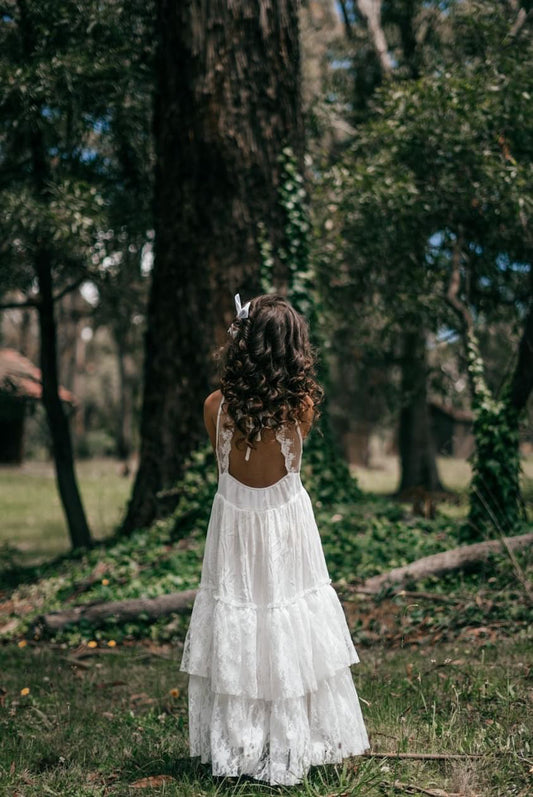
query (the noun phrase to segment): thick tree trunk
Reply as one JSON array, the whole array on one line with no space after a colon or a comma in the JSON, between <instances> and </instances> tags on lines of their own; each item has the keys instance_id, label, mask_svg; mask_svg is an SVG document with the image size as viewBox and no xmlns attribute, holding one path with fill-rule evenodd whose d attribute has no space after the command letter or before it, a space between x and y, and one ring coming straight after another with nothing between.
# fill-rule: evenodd
<instances>
[{"instance_id":1,"label":"thick tree trunk","mask_svg":"<svg viewBox=\"0 0 533 797\"><path fill-rule=\"evenodd\" d=\"M115 336L115 343L117 350L118 382L118 389L119 393L116 441L117 457L125 462L129 461L132 451L132 429L133 399L131 381L128 371L127 362L128 353L122 336Z\"/></svg>"},{"instance_id":2,"label":"thick tree trunk","mask_svg":"<svg viewBox=\"0 0 533 797\"><path fill-rule=\"evenodd\" d=\"M423 330L409 330L404 333L402 363L402 406L399 429L399 444L401 471L400 493L419 487L432 491L442 489L437 467L435 447L431 432L431 426L427 398L427 381L426 342Z\"/></svg>"},{"instance_id":3,"label":"thick tree trunk","mask_svg":"<svg viewBox=\"0 0 533 797\"><path fill-rule=\"evenodd\" d=\"M156 155L155 200L155 260L148 312L140 464L123 529L126 533L151 522L157 513L157 492L172 487L182 474L188 453L203 439L202 402L210 387L209 350L229 324L232 314L232 294L240 290L245 300L260 289L258 227L262 221L271 238L273 251L279 251L284 235L284 217L278 201L279 155L287 144L301 155L303 138L300 102L297 0L247 0L176 3L169 0L157 0L159 41L154 122Z\"/></svg>"},{"instance_id":4,"label":"thick tree trunk","mask_svg":"<svg viewBox=\"0 0 533 797\"><path fill-rule=\"evenodd\" d=\"M473 544L426 557L383 574L369 578L361 586L354 589L365 594L376 594L388 586L397 587L408 581L415 581L477 566L493 555L499 553L505 548L511 552L529 547L533 544L533 532L519 536ZM138 618L141 614L152 620L173 613L183 614L190 611L197 591L193 589L181 592L171 593L154 598L141 598L77 606L63 611L52 612L37 618L36 623L48 632L57 632L69 624L75 624L83 620L94 626L104 625L111 616L115 622L127 622Z\"/></svg>"},{"instance_id":5,"label":"thick tree trunk","mask_svg":"<svg viewBox=\"0 0 533 797\"><path fill-rule=\"evenodd\" d=\"M40 362L42 378L42 396L51 437L57 483L73 548L90 546L92 542L75 475L69 423L59 396L59 383L57 365L57 333L55 323L50 254L44 248L37 252L35 267L38 280L40 296L38 308L40 335Z\"/></svg>"},{"instance_id":6,"label":"thick tree trunk","mask_svg":"<svg viewBox=\"0 0 533 797\"><path fill-rule=\"evenodd\" d=\"M530 396L533 391L533 297L530 301L530 305L522 337L519 344L517 361L511 384L510 393L510 400L514 409L519 413L524 409ZM532 293L533 296L533 269L532 272L531 281Z\"/></svg>"}]
</instances>

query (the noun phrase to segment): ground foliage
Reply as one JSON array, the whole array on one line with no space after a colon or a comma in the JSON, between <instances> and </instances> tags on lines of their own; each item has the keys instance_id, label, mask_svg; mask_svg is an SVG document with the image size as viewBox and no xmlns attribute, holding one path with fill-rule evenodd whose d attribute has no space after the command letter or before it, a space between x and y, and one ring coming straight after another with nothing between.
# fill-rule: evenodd
<instances>
[{"instance_id":1,"label":"ground foliage","mask_svg":"<svg viewBox=\"0 0 533 797\"><path fill-rule=\"evenodd\" d=\"M61 557L49 563L29 568L18 566L15 555L9 562L9 548L4 551L5 569L0 573L2 637L12 638L41 633L34 620L43 613L85 603L155 596L196 587L199 581L205 537L213 495L216 489L216 469L212 452L207 448L194 454L186 475L178 487L181 498L173 515L133 534L130 538L116 537L87 551ZM368 577L408 563L420 557L454 548L459 544L460 523L442 513L434 521L415 517L405 505L368 495L355 504L342 490L337 494L322 491L325 479L304 460L302 478L312 498L330 573L347 601L358 601L349 588ZM528 609L514 570L504 555L498 555L480 569L476 575L431 579L412 588L452 596L451 601L418 604L400 597L393 600L386 591L376 599L365 598L365 616L370 616L374 602L387 601L391 640L402 638L405 623L424 627L423 635L444 629L451 637L462 627L504 622L510 629L521 627L527 618ZM141 616L135 621L118 626L111 619L102 629L93 629L84 621L58 634L56 639L76 645L92 637L103 640L150 637L156 640L179 638L187 624L185 617L164 618L152 623ZM362 639L373 644L377 621L363 630ZM531 555L524 551L518 557L524 568L530 565ZM354 626L361 627L359 621L354 618Z\"/></svg>"}]
</instances>

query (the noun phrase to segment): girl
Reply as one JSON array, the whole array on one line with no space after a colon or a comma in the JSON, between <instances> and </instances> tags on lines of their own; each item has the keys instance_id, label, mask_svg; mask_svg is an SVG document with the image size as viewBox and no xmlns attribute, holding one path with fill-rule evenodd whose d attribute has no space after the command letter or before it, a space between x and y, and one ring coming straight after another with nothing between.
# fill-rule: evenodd
<instances>
[{"instance_id":1,"label":"girl","mask_svg":"<svg viewBox=\"0 0 533 797\"><path fill-rule=\"evenodd\" d=\"M239 296L235 297L237 316L230 328L220 388L205 399L204 421L217 457L219 480L208 528L201 580L185 644L181 669L189 673L190 754L211 762L214 776L248 776L274 784L292 785L301 781L311 766L341 761L344 757L363 753L369 743L349 666L358 661L339 599L331 585L310 500L299 478L303 442L318 414L321 391L314 378L314 365L306 322L283 297L269 295L259 296L241 308Z\"/></svg>"}]
</instances>

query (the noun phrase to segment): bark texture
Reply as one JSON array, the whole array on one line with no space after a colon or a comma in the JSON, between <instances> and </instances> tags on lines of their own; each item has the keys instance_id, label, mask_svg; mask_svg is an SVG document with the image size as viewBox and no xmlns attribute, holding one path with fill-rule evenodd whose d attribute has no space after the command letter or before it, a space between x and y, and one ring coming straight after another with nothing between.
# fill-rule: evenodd
<instances>
[{"instance_id":1,"label":"bark texture","mask_svg":"<svg viewBox=\"0 0 533 797\"><path fill-rule=\"evenodd\" d=\"M36 253L35 267L38 279L40 299L38 308L40 336L40 361L42 380L42 398L45 409L51 439L56 478L73 548L90 546L92 541L75 475L71 435L69 422L59 395L59 383L57 363L57 333L54 312L54 302L52 292L51 258L44 248Z\"/></svg>"},{"instance_id":2,"label":"bark texture","mask_svg":"<svg viewBox=\"0 0 533 797\"><path fill-rule=\"evenodd\" d=\"M400 493L419 487L429 491L442 490L436 462L436 453L431 431L430 417L427 399L427 383L426 342L423 330L418 329L404 332L402 362L402 386L403 404L400 417L399 440L401 471Z\"/></svg>"},{"instance_id":3,"label":"bark texture","mask_svg":"<svg viewBox=\"0 0 533 797\"><path fill-rule=\"evenodd\" d=\"M123 529L126 533L151 522L158 513L157 492L172 487L181 476L187 456L203 437L202 402L210 387L209 351L215 342L222 343L233 313L233 293L240 291L245 301L260 289L258 225L263 222L276 252L283 241L284 221L278 200L279 154L286 145L302 154L303 136L300 102L297 0L214 0L209 4L196 0L186 3L158 0L158 34L157 85L154 114L156 158L155 193L155 256L152 287L148 306L140 464Z\"/></svg>"},{"instance_id":4,"label":"bark texture","mask_svg":"<svg viewBox=\"0 0 533 797\"><path fill-rule=\"evenodd\" d=\"M104 625L108 618L113 617L116 622L125 622L136 619L142 614L153 620L173 613L183 614L190 611L196 595L196 589L150 598L142 598L78 606L68 610L49 613L38 618L36 624L48 632L55 632L62 629L71 623L77 623L84 619L93 626ZM432 575L439 575L456 570L465 569L480 564L492 555L506 549L511 552L533 545L533 533L466 546L423 558L403 567L396 568L386 573L367 579L359 589L364 594L378 593L387 585L400 585L406 581L416 581Z\"/></svg>"}]
</instances>

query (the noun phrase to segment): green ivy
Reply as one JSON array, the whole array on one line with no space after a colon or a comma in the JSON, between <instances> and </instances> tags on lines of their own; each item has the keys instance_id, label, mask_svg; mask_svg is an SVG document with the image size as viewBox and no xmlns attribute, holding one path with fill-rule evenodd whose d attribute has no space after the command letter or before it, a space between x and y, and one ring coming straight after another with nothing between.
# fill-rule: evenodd
<instances>
[{"instance_id":1,"label":"green ivy","mask_svg":"<svg viewBox=\"0 0 533 797\"><path fill-rule=\"evenodd\" d=\"M461 538L465 541L475 541L490 531L511 534L524 518L520 490L519 415L511 403L510 382L505 386L499 399L493 396L484 377L484 366L475 332L471 329L467 334L467 365L472 387L472 404L474 415L473 429L476 447L472 460L473 473L470 488L470 506L468 522L462 531Z\"/></svg>"},{"instance_id":2,"label":"green ivy","mask_svg":"<svg viewBox=\"0 0 533 797\"><path fill-rule=\"evenodd\" d=\"M307 319L310 327L312 343L320 355L326 348L322 320L324 314L311 255L310 241L311 225L304 180L299 171L296 158L291 148L285 147L279 157L281 172L279 191L279 201L284 213L284 244L277 253L278 258L284 266L287 275L288 297L295 309ZM310 485L313 498L319 498L328 504L334 501L355 501L361 499L361 492L345 461L331 432L326 397L318 426L318 433L311 434L306 443L304 476ZM261 267L261 285L266 293L274 291L273 280L274 252L263 225L257 233L262 260ZM323 358L319 363L319 380L327 388L329 382L327 365Z\"/></svg>"}]
</instances>

